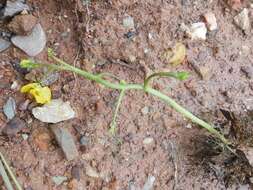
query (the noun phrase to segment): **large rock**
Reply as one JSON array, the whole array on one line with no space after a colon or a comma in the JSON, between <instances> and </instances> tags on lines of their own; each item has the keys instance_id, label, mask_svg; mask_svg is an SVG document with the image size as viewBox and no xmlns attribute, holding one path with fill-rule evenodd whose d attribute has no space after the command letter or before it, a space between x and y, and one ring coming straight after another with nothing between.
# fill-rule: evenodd
<instances>
[{"instance_id":1,"label":"large rock","mask_svg":"<svg viewBox=\"0 0 253 190\"><path fill-rule=\"evenodd\" d=\"M24 121L16 117L14 118L7 123L4 127L2 131L2 133L8 136L14 136L24 128L25 128L26 125Z\"/></svg>"},{"instance_id":2,"label":"large rock","mask_svg":"<svg viewBox=\"0 0 253 190\"><path fill-rule=\"evenodd\" d=\"M46 36L44 31L40 24L36 24L34 28L33 29L31 34L27 36L15 36L11 38L12 43L16 46L22 50L28 55L33 57L34 56L38 55L44 48L46 44Z\"/></svg>"},{"instance_id":3,"label":"large rock","mask_svg":"<svg viewBox=\"0 0 253 190\"><path fill-rule=\"evenodd\" d=\"M63 151L65 156L69 161L75 159L77 156L78 158L78 151L73 138L71 134L68 130L67 128L66 128L62 125L56 124L51 126L51 129L53 132L59 145Z\"/></svg>"},{"instance_id":4,"label":"large rock","mask_svg":"<svg viewBox=\"0 0 253 190\"><path fill-rule=\"evenodd\" d=\"M43 122L48 123L56 123L74 118L75 117L75 113L71 107L69 102L64 102L60 99L53 99L50 103L43 105L45 106L40 107L36 107L32 109L32 114L33 112L34 117Z\"/></svg>"},{"instance_id":5,"label":"large rock","mask_svg":"<svg viewBox=\"0 0 253 190\"><path fill-rule=\"evenodd\" d=\"M16 114L16 103L14 98L10 97L9 97L6 103L4 104L3 109L4 113L8 120L10 120L14 118Z\"/></svg>"},{"instance_id":6,"label":"large rock","mask_svg":"<svg viewBox=\"0 0 253 190\"><path fill-rule=\"evenodd\" d=\"M37 23L37 18L32 15L16 15L8 25L8 29L12 32L18 35L28 35L30 34Z\"/></svg>"},{"instance_id":7,"label":"large rock","mask_svg":"<svg viewBox=\"0 0 253 190\"><path fill-rule=\"evenodd\" d=\"M27 4L26 5L24 0L9 0L5 2L7 3L6 4L5 6L1 11L1 16L0 18L4 19L8 17L11 17L25 10L30 10L29 6Z\"/></svg>"},{"instance_id":8,"label":"large rock","mask_svg":"<svg viewBox=\"0 0 253 190\"><path fill-rule=\"evenodd\" d=\"M238 27L244 31L248 31L250 28L250 24L249 13L248 9L244 8L239 14L234 17L234 22Z\"/></svg>"}]
</instances>

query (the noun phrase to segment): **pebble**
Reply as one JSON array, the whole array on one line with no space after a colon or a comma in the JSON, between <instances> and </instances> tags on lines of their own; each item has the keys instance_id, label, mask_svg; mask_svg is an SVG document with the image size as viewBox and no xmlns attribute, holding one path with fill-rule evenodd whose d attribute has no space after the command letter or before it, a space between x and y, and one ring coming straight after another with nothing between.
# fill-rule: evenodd
<instances>
[{"instance_id":1,"label":"pebble","mask_svg":"<svg viewBox=\"0 0 253 190\"><path fill-rule=\"evenodd\" d=\"M209 31L213 31L218 29L217 21L214 13L210 12L209 12L207 13L206 13L203 15L206 22L207 27Z\"/></svg>"},{"instance_id":2,"label":"pebble","mask_svg":"<svg viewBox=\"0 0 253 190\"><path fill-rule=\"evenodd\" d=\"M155 177L153 176L149 176L144 185L142 189L143 190L152 190L153 188L154 183L155 181Z\"/></svg>"},{"instance_id":3,"label":"pebble","mask_svg":"<svg viewBox=\"0 0 253 190\"><path fill-rule=\"evenodd\" d=\"M16 80L14 81L13 82L11 86L11 90L18 90L19 89L19 85L17 81Z\"/></svg>"},{"instance_id":4,"label":"pebble","mask_svg":"<svg viewBox=\"0 0 253 190\"><path fill-rule=\"evenodd\" d=\"M36 143L36 145L39 149L40 150L44 151L48 151L50 146L51 146L52 137L51 136L48 130L47 130L43 128L40 128L36 130L33 133L33 140L35 145Z\"/></svg>"},{"instance_id":5,"label":"pebble","mask_svg":"<svg viewBox=\"0 0 253 190\"><path fill-rule=\"evenodd\" d=\"M80 144L83 146L88 146L90 142L89 138L85 137L87 136L82 136L80 139Z\"/></svg>"},{"instance_id":6,"label":"pebble","mask_svg":"<svg viewBox=\"0 0 253 190\"><path fill-rule=\"evenodd\" d=\"M85 168L86 175L93 178L99 178L100 176L100 174L93 168L89 165L88 164Z\"/></svg>"},{"instance_id":7,"label":"pebble","mask_svg":"<svg viewBox=\"0 0 253 190\"><path fill-rule=\"evenodd\" d=\"M149 108L150 107L146 106L142 108L141 111L142 114L145 115L149 113Z\"/></svg>"},{"instance_id":8,"label":"pebble","mask_svg":"<svg viewBox=\"0 0 253 190\"><path fill-rule=\"evenodd\" d=\"M24 121L16 117L15 117L7 123L4 128L3 127L2 133L8 136L14 136L24 128L25 128L26 125Z\"/></svg>"},{"instance_id":9,"label":"pebble","mask_svg":"<svg viewBox=\"0 0 253 190\"><path fill-rule=\"evenodd\" d=\"M23 36L28 35L30 34L37 23L37 18L32 15L16 15L7 26L9 30L15 34Z\"/></svg>"},{"instance_id":10,"label":"pebble","mask_svg":"<svg viewBox=\"0 0 253 190\"><path fill-rule=\"evenodd\" d=\"M11 44L10 42L4 39L0 38L0 52L2 52L9 48Z\"/></svg>"},{"instance_id":11,"label":"pebble","mask_svg":"<svg viewBox=\"0 0 253 190\"><path fill-rule=\"evenodd\" d=\"M36 107L32 109L32 113L36 119L46 123L56 123L74 118L75 117L75 113L71 107L69 102L63 102L62 99L53 99L50 103L46 104L41 107Z\"/></svg>"},{"instance_id":12,"label":"pebble","mask_svg":"<svg viewBox=\"0 0 253 190\"><path fill-rule=\"evenodd\" d=\"M7 101L4 105L3 107L3 111L8 120L10 120L14 118L16 114L16 103L14 98L10 97L9 97Z\"/></svg>"},{"instance_id":13,"label":"pebble","mask_svg":"<svg viewBox=\"0 0 253 190\"><path fill-rule=\"evenodd\" d=\"M79 181L80 181L80 177L81 179L80 174L80 166L76 166L78 165L74 166L73 166L71 170L71 174L73 178Z\"/></svg>"},{"instance_id":14,"label":"pebble","mask_svg":"<svg viewBox=\"0 0 253 190\"><path fill-rule=\"evenodd\" d=\"M27 110L28 106L30 102L30 101L28 98L26 101L21 103L18 108L20 111L23 111Z\"/></svg>"},{"instance_id":15,"label":"pebble","mask_svg":"<svg viewBox=\"0 0 253 190\"><path fill-rule=\"evenodd\" d=\"M53 175L52 180L56 185L57 186L61 185L63 182L67 181L67 177L65 176L54 176Z\"/></svg>"},{"instance_id":16,"label":"pebble","mask_svg":"<svg viewBox=\"0 0 253 190\"><path fill-rule=\"evenodd\" d=\"M154 139L152 137L148 137L143 140L143 144L148 145L154 142Z\"/></svg>"},{"instance_id":17,"label":"pebble","mask_svg":"<svg viewBox=\"0 0 253 190\"><path fill-rule=\"evenodd\" d=\"M252 79L253 79L253 67L247 66L241 66L241 70L245 75L247 78Z\"/></svg>"},{"instance_id":18,"label":"pebble","mask_svg":"<svg viewBox=\"0 0 253 190\"><path fill-rule=\"evenodd\" d=\"M38 55L44 48L46 44L46 36L44 31L41 25L37 23L33 29L31 34L27 36L15 36L11 38L12 43L16 46L22 50L28 55L33 57L34 56Z\"/></svg>"},{"instance_id":19,"label":"pebble","mask_svg":"<svg viewBox=\"0 0 253 190\"><path fill-rule=\"evenodd\" d=\"M29 135L25 134L20 135L22 136L23 140L25 140L26 141L29 137Z\"/></svg>"},{"instance_id":20,"label":"pebble","mask_svg":"<svg viewBox=\"0 0 253 190\"><path fill-rule=\"evenodd\" d=\"M134 29L135 27L134 21L133 17L129 16L128 16L124 18L123 21L123 26L128 29Z\"/></svg>"},{"instance_id":21,"label":"pebble","mask_svg":"<svg viewBox=\"0 0 253 190\"><path fill-rule=\"evenodd\" d=\"M68 161L75 159L79 154L72 135L71 134L68 130L68 129L64 127L61 125L53 125L52 124L51 129L53 132L59 145L63 151L65 156L66 157Z\"/></svg>"},{"instance_id":22,"label":"pebble","mask_svg":"<svg viewBox=\"0 0 253 190\"><path fill-rule=\"evenodd\" d=\"M59 73L50 73L46 75L41 79L40 84L41 82L42 86L47 86L51 85L56 82L59 78L60 74L59 76Z\"/></svg>"},{"instance_id":23,"label":"pebble","mask_svg":"<svg viewBox=\"0 0 253 190\"><path fill-rule=\"evenodd\" d=\"M24 3L24 0L14 0L16 1L11 0L7 0L6 4L3 10L2 11L2 16L0 18L3 19L14 16L15 15L25 10L29 11L30 9L28 5Z\"/></svg>"},{"instance_id":24,"label":"pebble","mask_svg":"<svg viewBox=\"0 0 253 190\"><path fill-rule=\"evenodd\" d=\"M234 22L238 27L244 31L248 31L250 27L250 24L249 13L248 9L244 8L239 14L234 17Z\"/></svg>"},{"instance_id":25,"label":"pebble","mask_svg":"<svg viewBox=\"0 0 253 190\"><path fill-rule=\"evenodd\" d=\"M193 40L206 40L207 29L205 23L201 22L196 22L198 23L193 23L190 27L186 25L183 22L180 26L180 29L184 32L185 32L187 36Z\"/></svg>"}]
</instances>

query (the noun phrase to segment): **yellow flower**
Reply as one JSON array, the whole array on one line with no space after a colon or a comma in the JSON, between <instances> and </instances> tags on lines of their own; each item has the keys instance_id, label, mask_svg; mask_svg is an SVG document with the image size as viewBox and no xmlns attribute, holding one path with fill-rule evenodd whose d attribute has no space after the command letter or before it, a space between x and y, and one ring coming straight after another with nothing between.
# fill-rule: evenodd
<instances>
[{"instance_id":1,"label":"yellow flower","mask_svg":"<svg viewBox=\"0 0 253 190\"><path fill-rule=\"evenodd\" d=\"M32 95L35 99L37 103L43 104L47 103L51 101L51 90L47 87L43 87L38 83L29 83L31 84L24 85L21 89L21 93L28 93Z\"/></svg>"}]
</instances>

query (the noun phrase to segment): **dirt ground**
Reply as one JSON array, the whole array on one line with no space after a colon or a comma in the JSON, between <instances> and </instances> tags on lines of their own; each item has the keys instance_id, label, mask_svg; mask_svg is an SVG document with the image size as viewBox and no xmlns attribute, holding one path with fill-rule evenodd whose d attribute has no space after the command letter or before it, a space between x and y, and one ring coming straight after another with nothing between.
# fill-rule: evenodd
<instances>
[{"instance_id":1,"label":"dirt ground","mask_svg":"<svg viewBox=\"0 0 253 190\"><path fill-rule=\"evenodd\" d=\"M160 79L153 86L171 97L194 114L215 125L241 149L252 146L253 108L253 77L247 77L241 67L253 68L253 41L252 30L246 34L233 23L233 18L240 11L231 9L225 1L201 0L95 0L85 4L85 1L73 0L28 0L27 4L34 8L33 15L38 18L47 36L47 47L53 48L59 57L76 66L92 72L110 72L129 82L142 83L147 70L157 71L165 69L176 71L187 71L191 74L188 80L181 82L171 79ZM149 176L155 176L154 190L186 189L202 190L227 189L250 189L253 175L253 170L243 152L238 151L238 157L216 147L214 142L205 131L196 126L159 100L140 92L130 90L124 98L117 121L118 125L117 136L113 138L108 131L118 92L103 88L72 73L62 72L59 81L51 86L54 96L70 101L77 114L77 118L64 122L74 136L80 157L72 161L67 161L49 129L49 125L36 120L31 113L31 109L18 111L17 115L27 123L28 127L15 137L10 138L0 135L0 146L25 190L60 190L69 189L92 190L135 190L142 189ZM23 76L13 68L12 63L28 56L16 48L12 47L0 54L0 109L10 96L14 97L18 106L28 98L19 92L11 89L11 85L15 80L20 86L27 83ZM218 31L209 32L206 41L194 41L186 37L180 29L182 23L189 24L203 20L202 15L211 10L217 17ZM179 41L187 46L187 57L184 64L176 66L169 65L160 58L164 51ZM123 26L122 21L127 16L134 17L135 29L130 38L126 36L129 31ZM52 180L52 176L67 176L68 180L57 187ZM77 183L77 187L73 187L73 167L80 172L80 179ZM87 166L94 168L100 176L91 177L87 174ZM196 67L206 68L207 72L203 78L195 71ZM35 58L41 61L48 61L46 50ZM89 138L89 143L85 148L79 143L82 136ZM244 1L243 7L249 7L251 22L253 18L253 8L250 8L250 1ZM0 126L3 127L7 121L2 111L0 110ZM154 141L147 144L142 142L149 137ZM30 135L26 141L21 137L24 133ZM1 189L5 189L0 179ZM232 113L233 119L227 116ZM40 140L41 134L46 136Z\"/></svg>"}]
</instances>

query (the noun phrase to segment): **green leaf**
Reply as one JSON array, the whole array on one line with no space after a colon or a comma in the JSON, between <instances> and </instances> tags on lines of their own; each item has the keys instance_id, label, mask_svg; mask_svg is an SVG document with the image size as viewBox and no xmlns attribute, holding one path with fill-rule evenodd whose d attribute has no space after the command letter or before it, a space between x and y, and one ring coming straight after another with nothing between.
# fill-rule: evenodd
<instances>
[{"instance_id":1,"label":"green leaf","mask_svg":"<svg viewBox=\"0 0 253 190\"><path fill-rule=\"evenodd\" d=\"M188 79L190 75L188 72L187 72L181 71L183 72L174 72L176 73L170 72L168 73L168 77L172 77L182 81Z\"/></svg>"}]
</instances>

